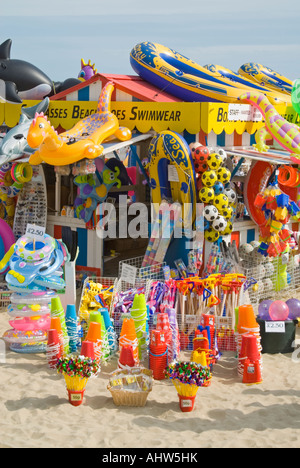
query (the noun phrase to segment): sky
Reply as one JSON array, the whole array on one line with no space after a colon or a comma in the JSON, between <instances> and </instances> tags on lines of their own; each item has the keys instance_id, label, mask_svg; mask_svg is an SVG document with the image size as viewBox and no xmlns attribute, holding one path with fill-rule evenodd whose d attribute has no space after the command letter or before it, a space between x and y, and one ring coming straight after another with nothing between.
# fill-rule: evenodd
<instances>
[{"instance_id":1,"label":"sky","mask_svg":"<svg viewBox=\"0 0 300 468\"><path fill-rule=\"evenodd\" d=\"M238 0L151 0L146 2L142 0L52 0L48 2L37 0L2 0L0 11L0 44L8 38L12 39L11 58L24 60L33 64L40 69L54 81L63 81L68 78L76 78L80 70L80 59L93 62L99 73L136 75L130 64L130 51L137 44L144 41L151 41L173 49L200 65L213 64L222 65L236 72L246 62L257 62L269 67L284 75L292 80L300 78L300 4L299 0L254 0L248 1Z\"/></svg>"}]
</instances>

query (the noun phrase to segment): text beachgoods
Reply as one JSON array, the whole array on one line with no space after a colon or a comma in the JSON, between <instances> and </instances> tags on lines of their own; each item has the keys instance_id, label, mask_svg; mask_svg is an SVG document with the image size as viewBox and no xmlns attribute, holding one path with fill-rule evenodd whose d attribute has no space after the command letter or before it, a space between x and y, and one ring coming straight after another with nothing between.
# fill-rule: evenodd
<instances>
[{"instance_id":1,"label":"text beachgoods","mask_svg":"<svg viewBox=\"0 0 300 468\"><path fill-rule=\"evenodd\" d=\"M191 203L187 203L182 205L178 203L166 204L167 208L162 211L162 205L155 203L148 205L137 202L127 205L127 197L120 195L118 207L113 203L107 201L98 205L96 212L97 219L96 232L98 237L111 239L122 238L149 238L149 233L155 238L159 238L170 239L170 237L179 238L185 237L189 239L195 239L198 233L204 233L203 203L196 204L196 216L193 221L193 207Z\"/></svg>"}]
</instances>

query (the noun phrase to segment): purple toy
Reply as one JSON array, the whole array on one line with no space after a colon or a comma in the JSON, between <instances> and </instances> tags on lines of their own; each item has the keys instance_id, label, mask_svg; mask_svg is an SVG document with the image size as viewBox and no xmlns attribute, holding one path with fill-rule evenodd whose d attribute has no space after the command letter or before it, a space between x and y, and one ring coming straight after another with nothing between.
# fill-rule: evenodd
<instances>
[{"instance_id":1,"label":"purple toy","mask_svg":"<svg viewBox=\"0 0 300 468\"><path fill-rule=\"evenodd\" d=\"M292 298L288 300L287 299L286 303L289 308L289 316L288 318L292 320L297 319L299 316L300 318L300 302L299 300L295 298Z\"/></svg>"},{"instance_id":2,"label":"purple toy","mask_svg":"<svg viewBox=\"0 0 300 468\"><path fill-rule=\"evenodd\" d=\"M269 313L269 308L273 301L271 300L263 300L259 305L258 310L258 314L260 319L263 320L271 320Z\"/></svg>"},{"instance_id":3,"label":"purple toy","mask_svg":"<svg viewBox=\"0 0 300 468\"><path fill-rule=\"evenodd\" d=\"M93 68L95 67L95 64L92 65L90 59L87 64L85 63L83 59L81 59L81 69L78 75L78 79L82 80L80 81L84 81L88 80L97 73L97 69Z\"/></svg>"}]
</instances>

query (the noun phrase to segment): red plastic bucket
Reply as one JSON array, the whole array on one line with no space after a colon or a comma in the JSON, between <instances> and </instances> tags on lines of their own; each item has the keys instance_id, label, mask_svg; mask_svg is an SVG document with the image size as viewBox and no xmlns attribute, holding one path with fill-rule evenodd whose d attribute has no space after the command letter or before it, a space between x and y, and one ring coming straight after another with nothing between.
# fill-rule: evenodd
<instances>
[{"instance_id":1,"label":"red plastic bucket","mask_svg":"<svg viewBox=\"0 0 300 468\"><path fill-rule=\"evenodd\" d=\"M167 366L168 354L168 350L166 345L162 346L151 346L150 344L149 361L149 367L153 372L153 376L154 380L161 380L165 379L165 376L164 371Z\"/></svg>"},{"instance_id":2,"label":"red plastic bucket","mask_svg":"<svg viewBox=\"0 0 300 468\"><path fill-rule=\"evenodd\" d=\"M179 405L182 412L191 412L194 408L196 395L192 396L183 396L179 394L178 393L179 401Z\"/></svg>"},{"instance_id":3,"label":"red plastic bucket","mask_svg":"<svg viewBox=\"0 0 300 468\"><path fill-rule=\"evenodd\" d=\"M69 401L73 406L78 406L82 404L84 395L85 389L78 391L71 390L67 389L68 393Z\"/></svg>"}]
</instances>

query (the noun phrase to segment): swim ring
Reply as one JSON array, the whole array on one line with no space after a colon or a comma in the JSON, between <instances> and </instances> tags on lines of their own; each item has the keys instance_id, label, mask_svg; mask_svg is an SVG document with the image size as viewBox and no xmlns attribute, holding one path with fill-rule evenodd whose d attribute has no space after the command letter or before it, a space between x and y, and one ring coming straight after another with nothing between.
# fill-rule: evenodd
<instances>
[{"instance_id":1,"label":"swim ring","mask_svg":"<svg viewBox=\"0 0 300 468\"><path fill-rule=\"evenodd\" d=\"M24 304L9 304L7 307L7 312L9 316L13 318L16 317L30 317L34 315L36 315L43 316L48 314L51 313L51 308L49 304L47 305L41 305L41 306L37 304L28 305Z\"/></svg>"},{"instance_id":2,"label":"swim ring","mask_svg":"<svg viewBox=\"0 0 300 468\"><path fill-rule=\"evenodd\" d=\"M15 317L13 319L9 320L9 324L13 329L23 331L45 330L49 330L50 328L51 321L50 314L49 314L45 316Z\"/></svg>"},{"instance_id":3,"label":"swim ring","mask_svg":"<svg viewBox=\"0 0 300 468\"><path fill-rule=\"evenodd\" d=\"M47 341L47 332L42 330L35 330L25 331L12 329L8 329L10 330L5 331L2 337L5 342L10 343L19 343L26 344L32 342L40 342Z\"/></svg>"},{"instance_id":4,"label":"swim ring","mask_svg":"<svg viewBox=\"0 0 300 468\"><path fill-rule=\"evenodd\" d=\"M38 240L34 242L33 236L24 235L18 239L15 245L15 253L22 259L28 262L32 262L41 260L49 257L56 247L55 239L45 234L42 240Z\"/></svg>"},{"instance_id":5,"label":"swim ring","mask_svg":"<svg viewBox=\"0 0 300 468\"><path fill-rule=\"evenodd\" d=\"M223 102L236 103L240 94L249 90L249 88L253 88L253 83L249 84L244 77L246 84L242 83L242 79L235 81L199 65L190 59L171 49L160 44L149 42L143 42L138 44L131 50L130 57L130 63L135 72L145 80L153 84L157 87L187 102ZM268 89L257 84L259 90L267 96L272 104L291 104L291 96Z\"/></svg>"},{"instance_id":6,"label":"swim ring","mask_svg":"<svg viewBox=\"0 0 300 468\"><path fill-rule=\"evenodd\" d=\"M36 353L34 354L41 353L45 353L47 349L47 342L43 342L37 343L34 342L29 344L27 343L11 343L9 347L11 351L18 353L31 354Z\"/></svg>"},{"instance_id":7,"label":"swim ring","mask_svg":"<svg viewBox=\"0 0 300 468\"><path fill-rule=\"evenodd\" d=\"M38 304L40 305L45 304L49 304L50 306L52 298L57 297L56 293L52 291L34 291L27 294L15 293L12 294L10 300L11 304L21 304L23 307L23 304L31 305L32 304Z\"/></svg>"},{"instance_id":8,"label":"swim ring","mask_svg":"<svg viewBox=\"0 0 300 468\"><path fill-rule=\"evenodd\" d=\"M4 246L5 254L15 242L15 237L11 228L10 227L4 220L0 219L0 236L2 240ZM0 261L2 258L1 256Z\"/></svg>"},{"instance_id":9,"label":"swim ring","mask_svg":"<svg viewBox=\"0 0 300 468\"><path fill-rule=\"evenodd\" d=\"M51 254L49 258L39 260L41 261L29 262L24 260L17 255L12 256L9 263L10 269L6 275L6 279L9 288L14 287L27 287L32 284L44 286L44 284L49 287L50 284L54 289L57 289L56 285L59 283L60 287L64 284L63 280L57 276L53 275L54 272L59 269L63 261L63 253L59 250L54 250ZM50 280L53 279L53 286Z\"/></svg>"}]
</instances>

